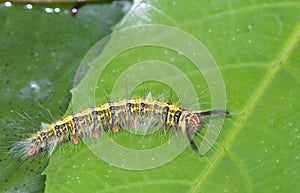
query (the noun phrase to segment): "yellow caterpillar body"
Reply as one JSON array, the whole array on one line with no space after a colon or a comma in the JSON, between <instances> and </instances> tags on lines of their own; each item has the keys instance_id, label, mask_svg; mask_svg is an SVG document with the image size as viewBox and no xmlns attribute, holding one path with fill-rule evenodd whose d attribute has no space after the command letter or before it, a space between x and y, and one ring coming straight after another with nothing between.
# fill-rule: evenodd
<instances>
[{"instance_id":1,"label":"yellow caterpillar body","mask_svg":"<svg viewBox=\"0 0 300 193\"><path fill-rule=\"evenodd\" d=\"M227 111L220 110L204 111L206 112L196 111L190 112L169 102L152 99L134 98L136 99L127 99L115 102L109 102L99 106L84 110L78 113L69 115L51 124L42 124L39 132L33 134L28 138L16 143L11 151L15 151L23 158L31 157L39 152L48 151L50 156L58 143L71 140L75 144L79 143L80 138L87 137L98 137L99 133L105 130L111 130L117 133L120 127L124 127L135 128L145 122L150 122L150 125L165 128L169 128L180 129L187 137L193 149L196 151L197 147L190 137L192 133L196 132L200 125L200 117L212 114L228 114Z\"/></svg>"}]
</instances>

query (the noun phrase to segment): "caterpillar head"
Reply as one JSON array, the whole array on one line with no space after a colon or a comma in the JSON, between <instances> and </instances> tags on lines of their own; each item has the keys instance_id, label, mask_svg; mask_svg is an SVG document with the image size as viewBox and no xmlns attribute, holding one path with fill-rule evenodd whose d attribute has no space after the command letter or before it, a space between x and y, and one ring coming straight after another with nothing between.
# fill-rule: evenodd
<instances>
[{"instance_id":1,"label":"caterpillar head","mask_svg":"<svg viewBox=\"0 0 300 193\"><path fill-rule=\"evenodd\" d=\"M194 114L192 113L187 115L185 121L186 119L186 123L188 130L189 128L191 132L197 132L199 128L200 124L200 120L199 116L196 115L198 114Z\"/></svg>"},{"instance_id":2,"label":"caterpillar head","mask_svg":"<svg viewBox=\"0 0 300 193\"><path fill-rule=\"evenodd\" d=\"M219 114L224 115L229 114L229 112L222 110L209 110L211 111L197 112L191 113L187 115L185 119L186 125L186 131L185 129L186 135L187 137L193 150L196 151L198 150L198 148L194 141L193 142L192 137L191 135L197 132L199 128L201 122L200 119L201 117L210 115L215 114Z\"/></svg>"}]
</instances>

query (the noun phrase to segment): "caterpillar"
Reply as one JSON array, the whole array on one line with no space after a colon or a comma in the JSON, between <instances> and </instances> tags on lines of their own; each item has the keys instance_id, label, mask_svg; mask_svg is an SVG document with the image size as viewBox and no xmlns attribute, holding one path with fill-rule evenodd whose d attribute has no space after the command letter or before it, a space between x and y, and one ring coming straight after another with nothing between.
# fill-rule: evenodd
<instances>
[{"instance_id":1,"label":"caterpillar","mask_svg":"<svg viewBox=\"0 0 300 193\"><path fill-rule=\"evenodd\" d=\"M153 99L147 99L139 98L131 99L127 99L115 102L110 102L84 110L75 114L69 115L51 124L42 123L39 131L27 138L15 143L11 151L16 152L21 158L29 158L41 152L48 151L49 155L50 155L58 144L67 141L71 141L75 144L78 144L81 138L88 137L97 138L100 132L107 130L118 132L120 128L125 127L134 128L146 121L150 121L151 125L167 129L168 128L173 128L182 131L186 136L190 144L192 149L196 151L198 147L192 139L192 134L198 131L201 121L201 117L213 114L229 114L229 112L222 110L194 111L189 111L181 107L175 105L169 102Z\"/></svg>"}]
</instances>

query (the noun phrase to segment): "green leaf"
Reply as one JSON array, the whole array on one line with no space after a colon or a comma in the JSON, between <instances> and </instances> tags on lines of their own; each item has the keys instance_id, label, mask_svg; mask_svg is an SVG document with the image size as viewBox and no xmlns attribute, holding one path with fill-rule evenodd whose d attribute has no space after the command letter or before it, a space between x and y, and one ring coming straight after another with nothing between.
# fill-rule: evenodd
<instances>
[{"instance_id":1,"label":"green leaf","mask_svg":"<svg viewBox=\"0 0 300 193\"><path fill-rule=\"evenodd\" d=\"M47 156L39 157L25 161L14 159L8 154L10 148L13 144L34 132L38 131L41 122L48 123L60 118L66 110L71 96L69 92L72 86L76 70L82 58L92 45L111 32L111 27L120 20L128 3L119 3L87 5L80 9L76 16L72 16L70 5L58 5L48 4L44 6L34 4L30 5L4 2L0 4L0 39L1 45L0 50L1 72L0 81L1 105L0 120L0 141L0 192L40 192L44 191L45 177L41 174L49 162ZM54 13L47 13L45 8L51 9Z\"/></svg>"},{"instance_id":2,"label":"green leaf","mask_svg":"<svg viewBox=\"0 0 300 193\"><path fill-rule=\"evenodd\" d=\"M267 2L233 1L228 2L218 1L176 1L146 1L136 2L131 10L115 29L119 29L139 24L158 23L177 27L193 35L203 43L210 51L221 69L227 90L228 108L232 116L221 133L215 146L208 154L200 158L188 148L174 160L163 166L150 170L135 171L119 169L97 160L83 144L69 153L72 146L54 154L46 171L48 191L52 192L63 187L67 189L85 191L84 183L93 181L88 190L92 192L233 192L292 192L297 187L296 183L299 179L297 173L299 169L299 120L296 115L299 104L296 99L299 98L299 67L297 67L299 46L299 18L300 4L296 2ZM146 48L142 47L118 56L122 59L115 59L123 66L114 65L114 60L103 74L103 81L114 79L125 69L124 65L153 58L165 62L167 58L159 48ZM170 53L169 59L173 57L181 64L181 70L189 66L184 59L176 57L174 53ZM121 133L120 137L131 141L123 144L136 143L138 140ZM64 164L60 171L56 170L63 162ZM68 182L69 186L58 182ZM115 137L114 140L123 142ZM151 142L156 142L152 137Z\"/></svg>"},{"instance_id":3,"label":"green leaf","mask_svg":"<svg viewBox=\"0 0 300 193\"><path fill-rule=\"evenodd\" d=\"M189 147L175 159L167 164L154 169L137 171L119 169L104 162L91 153L83 142L76 146L70 143L58 148L52 155L46 171L46 192L75 192L216 192L293 192L298 188L300 161L299 149L300 139L299 135L300 125L298 109L300 108L299 76L300 26L300 4L296 1L262 1L258 2L248 1L187 1L180 0L165 1L136 1L132 8L117 26L116 30L138 24L146 24L153 23L173 26L192 34L206 46L216 61L221 70L225 82L227 94L227 106L232 115L227 120L214 147L200 159ZM161 48L151 47L143 47L136 50L131 50L117 57L111 63L102 74L108 94L111 90L111 82L117 78L126 68L140 60L148 60L152 58L162 61L168 61L181 70L192 80L196 80L188 60L169 50L165 53ZM133 136L123 131L112 136L115 140L128 147L133 143L132 148L140 148L139 136ZM35 114L27 109L23 109L5 103L6 113L2 117L6 116L12 109L29 113L32 118ZM45 107L52 112L59 111L57 107L58 98ZM62 82L69 82L71 76L64 76L65 71L58 70L61 74ZM10 168L9 163L1 161L1 174L3 168ZM96 96L104 103L105 97L98 92ZM158 143L155 135L151 138L150 143ZM161 92L165 87L160 85L156 92ZM9 138L5 135L10 132L3 130L4 139ZM65 91L66 86L59 86L61 92ZM200 82L200 88L205 87L205 82ZM143 146L149 138L143 137ZM15 94L20 90L15 84ZM138 90L136 95L146 94ZM4 180L11 178L3 177L4 184L9 183ZM30 176L26 172L23 178ZM34 95L31 100L36 103ZM197 86L197 81L191 83ZM26 104L29 109L31 104ZM40 111L35 108L35 113ZM14 184L20 184L17 180ZM46 101L43 105L50 103ZM66 65L64 60L62 65Z\"/></svg>"}]
</instances>

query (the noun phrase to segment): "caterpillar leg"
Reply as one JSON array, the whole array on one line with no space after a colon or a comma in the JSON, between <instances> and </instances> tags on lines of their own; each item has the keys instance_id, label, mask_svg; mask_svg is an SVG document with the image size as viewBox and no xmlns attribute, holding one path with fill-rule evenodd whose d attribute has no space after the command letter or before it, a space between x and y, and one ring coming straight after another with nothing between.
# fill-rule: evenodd
<instances>
[{"instance_id":1,"label":"caterpillar leg","mask_svg":"<svg viewBox=\"0 0 300 193\"><path fill-rule=\"evenodd\" d=\"M135 129L136 125L134 121L133 120L129 120L128 123L128 124L131 129Z\"/></svg>"},{"instance_id":2,"label":"caterpillar leg","mask_svg":"<svg viewBox=\"0 0 300 193\"><path fill-rule=\"evenodd\" d=\"M79 144L80 139L79 136L76 135L71 137L72 141L75 145Z\"/></svg>"},{"instance_id":3,"label":"caterpillar leg","mask_svg":"<svg viewBox=\"0 0 300 193\"><path fill-rule=\"evenodd\" d=\"M116 124L112 126L111 130L116 133L120 130L119 129L117 125Z\"/></svg>"},{"instance_id":4,"label":"caterpillar leg","mask_svg":"<svg viewBox=\"0 0 300 193\"><path fill-rule=\"evenodd\" d=\"M36 150L34 149L32 149L28 151L27 154L28 157L31 157L36 154Z\"/></svg>"},{"instance_id":5,"label":"caterpillar leg","mask_svg":"<svg viewBox=\"0 0 300 193\"><path fill-rule=\"evenodd\" d=\"M94 138L98 138L99 134L99 133L98 129L93 129L92 132L92 137Z\"/></svg>"}]
</instances>

